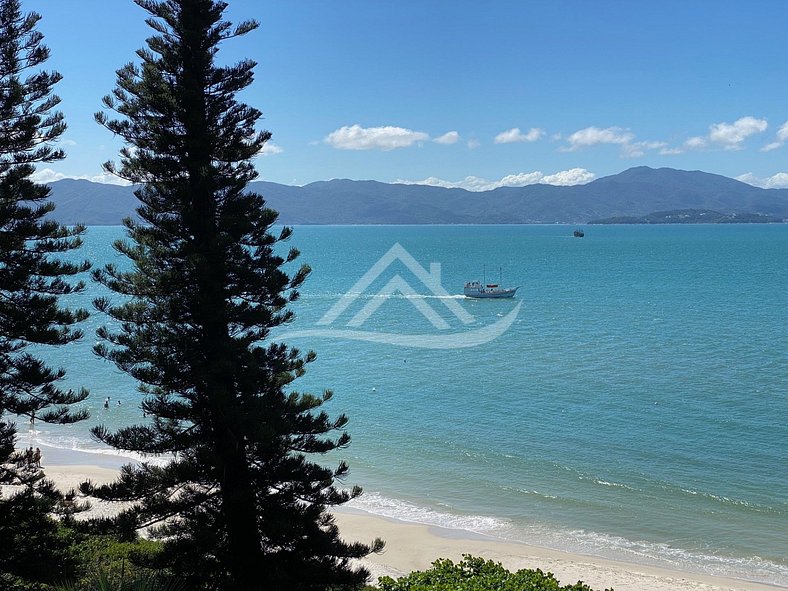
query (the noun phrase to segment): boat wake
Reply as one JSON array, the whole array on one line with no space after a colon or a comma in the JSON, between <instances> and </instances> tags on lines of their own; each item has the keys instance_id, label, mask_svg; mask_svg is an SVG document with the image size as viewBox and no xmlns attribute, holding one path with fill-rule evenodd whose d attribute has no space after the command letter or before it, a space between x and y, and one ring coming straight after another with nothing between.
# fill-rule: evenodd
<instances>
[{"instance_id":1,"label":"boat wake","mask_svg":"<svg viewBox=\"0 0 788 591\"><path fill-rule=\"evenodd\" d=\"M515 322L523 303L519 302L516 307L498 321L478 329L453 332L446 334L403 334L357 330L321 328L287 331L279 335L278 339L313 338L350 339L406 347L429 349L450 349L469 348L488 343L502 335Z\"/></svg>"}]
</instances>

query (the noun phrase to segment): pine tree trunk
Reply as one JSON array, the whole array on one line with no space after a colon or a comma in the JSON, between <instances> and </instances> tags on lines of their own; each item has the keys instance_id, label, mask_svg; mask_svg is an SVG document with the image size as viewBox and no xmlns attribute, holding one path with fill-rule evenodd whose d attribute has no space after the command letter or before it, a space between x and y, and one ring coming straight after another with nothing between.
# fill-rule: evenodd
<instances>
[{"instance_id":1,"label":"pine tree trunk","mask_svg":"<svg viewBox=\"0 0 788 591\"><path fill-rule=\"evenodd\" d=\"M259 570L263 557L257 523L254 492L250 486L249 472L246 465L243 447L238 447L233 440L232 434L228 433L226 439L218 451L224 455L225 465L224 481L222 487L222 508L227 529L227 549L228 553L226 563L230 576L230 580L225 588L229 591L255 591L269 588L265 580L265 573Z\"/></svg>"},{"instance_id":2,"label":"pine tree trunk","mask_svg":"<svg viewBox=\"0 0 788 591\"><path fill-rule=\"evenodd\" d=\"M223 588L229 591L251 591L268 588L256 566L262 563L263 556L258 528L255 495L247 461L246 444L242 437L242 427L236 424L231 413L237 417L240 412L232 385L234 381L233 356L228 327L224 289L224 267L217 243L215 226L211 223L215 206L210 188L210 179L205 179L195 184L195 239L203 266L199 273L200 280L199 295L204 339L202 344L205 355L207 386L204 396L208 399L208 407L213 415L215 445L220 473L216 478L221 484L222 503L221 508L226 526L227 544L226 565L230 579Z\"/></svg>"}]
</instances>

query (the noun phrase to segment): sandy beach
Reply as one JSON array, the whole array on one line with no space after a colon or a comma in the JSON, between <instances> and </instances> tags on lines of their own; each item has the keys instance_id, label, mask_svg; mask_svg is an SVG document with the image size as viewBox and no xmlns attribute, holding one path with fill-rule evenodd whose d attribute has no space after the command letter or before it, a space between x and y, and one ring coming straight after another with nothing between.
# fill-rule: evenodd
<instances>
[{"instance_id":1,"label":"sandy beach","mask_svg":"<svg viewBox=\"0 0 788 591\"><path fill-rule=\"evenodd\" d=\"M368 557L364 562L376 581L377 577L387 575L395 578L413 571L427 569L436 558L449 558L458 562L465 553L501 562L507 569L537 568L554 573L563 585L581 580L599 591L612 587L616 591L661 591L676 590L699 591L770 591L787 588L728 578L684 572L644 565L609 560L591 556L572 554L529 545L498 540L459 530L451 530L385 518L353 509L342 508L336 512L337 522L344 537L348 540L370 541L377 536L386 540L386 547L382 553ZM121 465L129 461L118 456L83 453L76 451L45 448L43 462L44 473L65 491L88 479L98 482L107 482L115 477ZM111 505L91 501L94 514L107 514L115 509Z\"/></svg>"},{"instance_id":2,"label":"sandy beach","mask_svg":"<svg viewBox=\"0 0 788 591\"><path fill-rule=\"evenodd\" d=\"M414 570L424 570L438 557L460 561L463 554L470 554L499 562L510 570L529 568L552 572L562 584L571 584L581 580L599 591L609 588L619 591L666 591L671 590L706 591L772 591L785 588L751 582L607 560L596 557L572 554L544 548L486 538L472 533L392 520L361 512L343 510L335 514L341 531L348 540L368 541L375 537L381 537L387 542L383 553L366 558L365 563L375 578L386 575L396 578Z\"/></svg>"}]
</instances>

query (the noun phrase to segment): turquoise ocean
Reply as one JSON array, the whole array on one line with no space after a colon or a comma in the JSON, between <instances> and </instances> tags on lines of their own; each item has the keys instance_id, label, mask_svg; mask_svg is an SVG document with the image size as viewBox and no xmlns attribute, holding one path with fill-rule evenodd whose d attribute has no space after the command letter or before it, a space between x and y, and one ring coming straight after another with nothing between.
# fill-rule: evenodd
<instances>
[{"instance_id":1,"label":"turquoise ocean","mask_svg":"<svg viewBox=\"0 0 788 591\"><path fill-rule=\"evenodd\" d=\"M348 414L352 444L329 460L347 459L352 471L345 484L361 484L366 493L352 505L377 514L603 557L788 586L788 225L588 226L584 238L572 238L572 226L362 226L297 227L290 242L314 270L294 308L297 320L275 334L298 348L315 350L319 357L293 386L302 391L334 390L328 411ZM51 363L68 368L66 385L89 387L91 420L65 428L20 425L21 442L109 454L90 439L88 429L99 422L113 428L142 420L135 383L92 353L95 327L108 321L96 312L84 325L85 339L66 348L40 351ZM77 258L123 264L109 245L125 234L121 227L92 227ZM514 300L468 300L461 295L465 280L485 280L520 287ZM93 285L69 303L86 305L102 291Z\"/></svg>"}]
</instances>

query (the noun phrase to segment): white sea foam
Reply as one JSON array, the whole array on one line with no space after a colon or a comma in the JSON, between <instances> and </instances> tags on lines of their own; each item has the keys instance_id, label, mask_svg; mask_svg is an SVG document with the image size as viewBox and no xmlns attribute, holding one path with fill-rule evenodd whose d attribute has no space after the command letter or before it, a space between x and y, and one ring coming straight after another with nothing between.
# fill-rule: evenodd
<instances>
[{"instance_id":1,"label":"white sea foam","mask_svg":"<svg viewBox=\"0 0 788 591\"><path fill-rule=\"evenodd\" d=\"M778 508L754 503L748 501L732 498L722 495L682 488L681 492L692 496L696 496L716 501L724 504L741 507L757 512L783 514L786 512Z\"/></svg>"},{"instance_id":2,"label":"white sea foam","mask_svg":"<svg viewBox=\"0 0 788 591\"><path fill-rule=\"evenodd\" d=\"M374 492L366 493L348 504L349 507L354 507L378 515L404 521L466 531L480 534L495 535L496 532L506 531L512 526L507 520L483 515L462 515L445 512L390 498Z\"/></svg>"},{"instance_id":3,"label":"white sea foam","mask_svg":"<svg viewBox=\"0 0 788 591\"><path fill-rule=\"evenodd\" d=\"M622 483L611 482L603 480L595 479L594 478L593 483L601 485L616 488L621 488L629 490L636 490L634 488Z\"/></svg>"},{"instance_id":4,"label":"white sea foam","mask_svg":"<svg viewBox=\"0 0 788 591\"><path fill-rule=\"evenodd\" d=\"M635 541L621 537L582 530L567 531L567 550L584 552L607 558L643 564L648 564L711 575L731 577L784 586L788 583L788 565L775 563L757 556L737 557L710 554L699 550L693 551L675 547L665 543L657 543L639 540Z\"/></svg>"},{"instance_id":5,"label":"white sea foam","mask_svg":"<svg viewBox=\"0 0 788 591\"><path fill-rule=\"evenodd\" d=\"M113 449L108 447L98 447L90 445L86 440L75 437L63 436L40 435L40 431L30 431L26 433L19 433L17 439L17 447L25 447L33 445L86 454L113 457L139 462L145 462L157 465L165 465L171 458L162 456L150 456L130 451Z\"/></svg>"},{"instance_id":6,"label":"white sea foam","mask_svg":"<svg viewBox=\"0 0 788 591\"><path fill-rule=\"evenodd\" d=\"M666 544L637 540L630 540L623 537L582 530L566 530L540 523L516 524L509 520L487 515L463 515L442 511L387 497L372 491L352 501L347 505L373 514L404 521L476 533L507 541L520 542L567 552L585 554L620 561L657 566L696 573L737 578L781 586L788 586L788 565L776 563L756 556L736 557L709 554L701 551L691 551ZM537 495L546 498L556 498L534 490L518 489L521 493Z\"/></svg>"}]
</instances>

